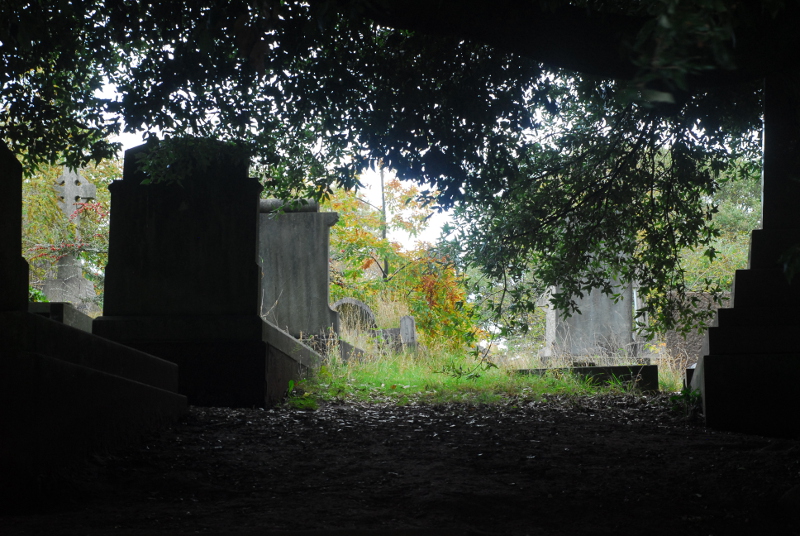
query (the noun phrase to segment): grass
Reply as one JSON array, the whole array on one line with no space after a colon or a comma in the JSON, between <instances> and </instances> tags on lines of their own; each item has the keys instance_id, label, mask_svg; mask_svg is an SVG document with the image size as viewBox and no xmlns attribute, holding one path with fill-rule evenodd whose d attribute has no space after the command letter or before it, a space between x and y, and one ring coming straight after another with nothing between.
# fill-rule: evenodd
<instances>
[{"instance_id":1,"label":"grass","mask_svg":"<svg viewBox=\"0 0 800 536\"><path fill-rule=\"evenodd\" d=\"M603 394L638 393L637 387L619 382L601 386L591 380L570 373L554 370L542 376L517 374L515 369L502 364L486 368L470 355L455 355L437 351L429 351L395 353L373 349L365 351L363 358L342 362L337 356L336 348L329 351L326 362L313 377L299 383L293 398L313 399L318 402L364 402L401 405L412 404L444 404L448 403L491 404L507 401L538 401L549 395L590 396ZM460 369L464 372L460 377L447 372Z\"/></svg>"},{"instance_id":2,"label":"grass","mask_svg":"<svg viewBox=\"0 0 800 536\"><path fill-rule=\"evenodd\" d=\"M552 370L542 376L517 374L515 370L523 368L569 368L575 359L568 357L549 357L544 363L533 350L511 355L499 353L489 356L490 367L481 364L473 355L466 352L455 354L436 347L422 348L416 352L392 352L386 345L382 345L361 326L353 325L353 319L343 319L340 336L365 352L361 357L344 362L340 359L338 345L328 348L324 365L312 377L297 383L288 402L301 409L312 409L322 402L384 403L397 405L462 403L475 404L490 404L513 400L541 400L549 395L588 396L639 392L635 385L619 382L600 385L590 379L567 372ZM677 392L681 390L685 360L664 355L663 347L656 345L654 358L659 366L659 385L662 391ZM379 327L398 326L400 317L409 312L396 303L386 299L374 310ZM625 356L582 358L599 366L625 364Z\"/></svg>"}]
</instances>

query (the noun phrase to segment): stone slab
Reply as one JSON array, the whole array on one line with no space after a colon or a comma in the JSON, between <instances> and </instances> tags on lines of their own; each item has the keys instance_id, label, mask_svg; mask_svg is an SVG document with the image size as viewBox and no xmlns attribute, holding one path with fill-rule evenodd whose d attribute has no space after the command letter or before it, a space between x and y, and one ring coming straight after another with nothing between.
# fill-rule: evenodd
<instances>
[{"instance_id":1,"label":"stone slab","mask_svg":"<svg viewBox=\"0 0 800 536\"><path fill-rule=\"evenodd\" d=\"M800 437L800 397L798 393L798 380L800 376L800 353L773 355L755 354L704 356L698 364L692 380L692 387L700 390L703 400L703 408L707 426L715 429L777 437Z\"/></svg>"},{"instance_id":2,"label":"stone slab","mask_svg":"<svg viewBox=\"0 0 800 536\"><path fill-rule=\"evenodd\" d=\"M322 357L315 350L269 322L263 321L263 338L267 345L265 405L269 406L276 404L283 400L287 393L289 381L297 381L306 377L310 370L318 368L322 362Z\"/></svg>"},{"instance_id":3,"label":"stone slab","mask_svg":"<svg viewBox=\"0 0 800 536\"><path fill-rule=\"evenodd\" d=\"M770 352L777 354L795 352L798 348L798 341L792 337L786 337L787 326L734 326L722 325L708 328L703 345L702 355L709 355L709 348L713 348L714 355L727 354L757 354L764 351L767 344Z\"/></svg>"},{"instance_id":4,"label":"stone slab","mask_svg":"<svg viewBox=\"0 0 800 536\"><path fill-rule=\"evenodd\" d=\"M290 334L268 321L262 321L262 337L265 342L279 351L295 360L302 366L308 368L316 368L320 366L322 362L322 356L309 346L298 340Z\"/></svg>"},{"instance_id":5,"label":"stone slab","mask_svg":"<svg viewBox=\"0 0 800 536\"><path fill-rule=\"evenodd\" d=\"M244 315L207 315L102 316L93 320L92 332L106 338L124 343L130 343L140 341L199 341L223 339L237 341L261 340L263 326L261 320L256 314Z\"/></svg>"},{"instance_id":6,"label":"stone slab","mask_svg":"<svg viewBox=\"0 0 800 536\"><path fill-rule=\"evenodd\" d=\"M795 304L794 306L784 307L757 307L745 309L723 308L718 309L716 318L713 323L714 326L736 327L779 326L790 328L794 328L800 326L800 308Z\"/></svg>"},{"instance_id":7,"label":"stone slab","mask_svg":"<svg viewBox=\"0 0 800 536\"><path fill-rule=\"evenodd\" d=\"M339 316L329 305L329 239L330 227L338 221L338 213L300 212L284 213L259 213L258 257L262 272L260 312L261 316L273 324L287 331L296 338L302 338L339 332Z\"/></svg>"},{"instance_id":8,"label":"stone slab","mask_svg":"<svg viewBox=\"0 0 800 536\"><path fill-rule=\"evenodd\" d=\"M630 382L633 378L638 377L638 388L644 392L657 392L659 388L657 365L643 365L639 366L616 366L582 367L547 369L522 369L515 371L516 373L542 376L549 372L556 371L564 373L568 372L595 380L600 383L607 383L614 381Z\"/></svg>"},{"instance_id":9,"label":"stone slab","mask_svg":"<svg viewBox=\"0 0 800 536\"><path fill-rule=\"evenodd\" d=\"M92 333L92 318L78 310L72 303L66 302L31 302L28 306L28 312L34 314L62 323L88 333Z\"/></svg>"},{"instance_id":10,"label":"stone slab","mask_svg":"<svg viewBox=\"0 0 800 536\"><path fill-rule=\"evenodd\" d=\"M35 314L21 313L0 313L0 337L3 341L2 355L27 352L54 357L75 364L132 380L176 393L179 385L178 367L167 361L112 341L96 336L62 323Z\"/></svg>"},{"instance_id":11,"label":"stone slab","mask_svg":"<svg viewBox=\"0 0 800 536\"><path fill-rule=\"evenodd\" d=\"M4 352L0 365L0 451L0 472L3 476L3 492L13 493L17 498L27 493L36 494L35 487L40 478L80 462L90 453L124 446L139 439L144 433L177 419L187 411L187 399L178 394L60 359L30 352Z\"/></svg>"},{"instance_id":12,"label":"stone slab","mask_svg":"<svg viewBox=\"0 0 800 536\"><path fill-rule=\"evenodd\" d=\"M178 392L186 396L190 404L198 406L221 407L264 407L266 396L266 370L267 344L260 340L242 341L221 339L189 341L185 340L163 341L133 341L126 343L132 347L178 365L180 372Z\"/></svg>"},{"instance_id":13,"label":"stone slab","mask_svg":"<svg viewBox=\"0 0 800 536\"><path fill-rule=\"evenodd\" d=\"M751 269L762 270L760 269L775 270L781 270L781 265L779 259L790 247L800 244L800 229L773 229L769 230L761 229L752 231L749 251L748 266Z\"/></svg>"}]
</instances>

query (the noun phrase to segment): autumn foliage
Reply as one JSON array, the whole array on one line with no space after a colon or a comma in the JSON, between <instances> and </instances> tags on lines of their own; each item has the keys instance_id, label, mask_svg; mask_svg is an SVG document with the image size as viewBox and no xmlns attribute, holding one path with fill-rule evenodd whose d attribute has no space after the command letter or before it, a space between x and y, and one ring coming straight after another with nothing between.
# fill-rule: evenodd
<instances>
[{"instance_id":1,"label":"autumn foliage","mask_svg":"<svg viewBox=\"0 0 800 536\"><path fill-rule=\"evenodd\" d=\"M424 344L462 350L474 343L477 331L473 321L473 308L468 302L464 277L446 257L439 254L429 243L418 243L413 249L405 250L400 243L383 237L384 226L388 232L399 230L415 236L425 228L431 210L419 202L416 187L403 185L398 179L387 182L385 189L387 216L384 223L381 210L364 201L359 192L336 190L324 205L324 209L339 213L339 220L331 232L331 301L346 297L356 297L375 309L385 302L399 303L402 309L415 318L417 330Z\"/></svg>"}]
</instances>

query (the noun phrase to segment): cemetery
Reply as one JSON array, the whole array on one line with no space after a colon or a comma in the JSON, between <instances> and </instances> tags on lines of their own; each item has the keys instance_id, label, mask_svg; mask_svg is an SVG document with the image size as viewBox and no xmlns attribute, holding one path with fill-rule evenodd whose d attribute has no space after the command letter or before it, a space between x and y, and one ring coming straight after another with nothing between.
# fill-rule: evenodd
<instances>
[{"instance_id":1,"label":"cemetery","mask_svg":"<svg viewBox=\"0 0 800 536\"><path fill-rule=\"evenodd\" d=\"M0 9L15 18L0 28L0 58L11 75L0 78L0 523L1 534L229 534L242 536L572 534L796 534L800 523L800 399L797 395L800 267L798 39L790 22L800 9L779 2L769 17L751 5L640 7L594 12L597 6L556 2L550 9L501 3L490 15L477 4L353 2L345 20L340 4L267 2L248 5L188 4L174 13L145 4L137 14L120 4L56 7L41 14L16 1ZM727 105L763 109L762 222L751 234L747 267L736 271L728 301L698 301L715 316L700 341L667 342L687 354L683 390L663 391L661 354L634 329L634 311L663 288L646 266L671 262L652 253L710 244L714 233L701 234L717 207L696 208L717 186L697 156L725 151L723 136L699 150L676 140L728 128ZM331 238L343 216L320 203L337 188L359 184L358 172L377 161L425 188L414 203L439 203L487 225L484 241L459 228L462 249L428 248L403 295L414 302L389 324L366 303L372 296L343 275L355 270L387 285L412 264L388 267L392 244L342 264L345 247L332 252ZM107 257L100 308L93 269L72 251L56 256L39 291L48 301L31 301L30 265L23 256L22 185L33 168L58 160L66 163L49 193L66 221L80 222L80 207L100 195L75 164L112 156L107 134L121 132L123 118L130 128L148 128L148 142L125 151L121 178L111 182ZM542 351L530 357L536 368L493 361L491 332L506 333L499 316L479 318L462 333L479 293L525 296L521 272L504 265L531 244L541 247L530 258L559 272L536 304L546 311ZM563 123L590 121L565 103L586 99L588 111L641 108L642 114L596 115L597 132L568 134L583 142L555 147L525 138L540 119L527 106L539 106ZM470 254L495 286L453 289ZM584 147L603 147L619 127L619 144L600 165ZM765 83L726 100L727 85L744 81ZM571 316L555 297L564 288L577 290ZM97 92L111 73L120 95L108 99ZM648 186L640 173L650 165L666 172ZM658 158L638 160L633 146L653 148ZM190 161L174 150L176 140L195 150ZM594 227L593 242L567 240ZM386 199L378 228L387 239ZM643 214L656 224L625 227ZM560 95L553 88L568 78L574 85ZM608 226L637 231L620 239ZM386 365L359 376L358 365ZM513 195L525 180L531 197ZM357 330L370 347L347 338ZM535 241L550 232L564 241Z\"/></svg>"}]
</instances>

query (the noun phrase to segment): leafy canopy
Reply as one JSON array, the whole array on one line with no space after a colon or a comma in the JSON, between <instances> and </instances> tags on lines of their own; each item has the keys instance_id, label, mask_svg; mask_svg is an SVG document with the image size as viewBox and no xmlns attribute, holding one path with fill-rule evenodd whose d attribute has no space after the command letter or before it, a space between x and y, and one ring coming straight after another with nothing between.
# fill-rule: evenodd
<instances>
[{"instance_id":1,"label":"leafy canopy","mask_svg":"<svg viewBox=\"0 0 800 536\"><path fill-rule=\"evenodd\" d=\"M556 301L567 307L571 296L593 287L607 288L608 275L641 282L653 313L665 310L667 290L683 286L678 249L709 244L715 232L706 225L711 210L705 201L715 188L714 177L732 158L750 154L750 133L759 126L760 91L751 81L776 65L772 45L797 58L794 3L713 1L683 2L574 1L498 2L488 14L483 2L364 1L201 0L184 4L91 0L51 3L3 0L0 8L0 133L11 148L32 166L63 156L74 167L112 154L108 133L145 128L169 140L190 135L233 142L254 159L273 195L285 198L328 195L333 184L355 185L358 171L380 159L401 177L416 180L442 206L461 205L466 259L482 265L488 275L517 283L523 270L537 266L526 294L554 284L563 289ZM106 82L120 95L110 100L97 95ZM565 67L589 71L593 76L559 70Z\"/></svg>"}]
</instances>

